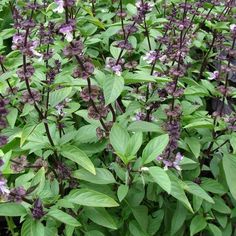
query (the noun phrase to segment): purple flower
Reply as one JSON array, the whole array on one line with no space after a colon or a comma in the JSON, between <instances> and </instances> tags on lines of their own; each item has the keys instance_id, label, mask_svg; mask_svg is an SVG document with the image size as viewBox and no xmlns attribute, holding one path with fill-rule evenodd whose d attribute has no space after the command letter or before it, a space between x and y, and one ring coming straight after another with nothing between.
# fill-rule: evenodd
<instances>
[{"instance_id":1,"label":"purple flower","mask_svg":"<svg viewBox=\"0 0 236 236\"><path fill-rule=\"evenodd\" d=\"M39 42L37 41L32 41L32 44L29 48L34 56L39 57L39 61L42 61L43 57L43 54L40 53L35 50L39 44Z\"/></svg>"},{"instance_id":2,"label":"purple flower","mask_svg":"<svg viewBox=\"0 0 236 236\"><path fill-rule=\"evenodd\" d=\"M214 71L208 79L213 80L217 79L219 76L219 71Z\"/></svg>"},{"instance_id":3,"label":"purple flower","mask_svg":"<svg viewBox=\"0 0 236 236\"><path fill-rule=\"evenodd\" d=\"M173 163L171 161L167 160L164 160L162 161L164 165L164 170L168 170L169 167L172 167Z\"/></svg>"},{"instance_id":4,"label":"purple flower","mask_svg":"<svg viewBox=\"0 0 236 236\"><path fill-rule=\"evenodd\" d=\"M71 42L73 39L73 33L72 35L73 27L70 25L65 25L61 27L59 31L60 33L64 34L65 37L68 42Z\"/></svg>"},{"instance_id":5,"label":"purple flower","mask_svg":"<svg viewBox=\"0 0 236 236\"><path fill-rule=\"evenodd\" d=\"M157 57L157 52L155 51L151 51L147 52L145 56L142 58L146 61L147 61L148 64L152 64L156 61Z\"/></svg>"},{"instance_id":6,"label":"purple flower","mask_svg":"<svg viewBox=\"0 0 236 236\"><path fill-rule=\"evenodd\" d=\"M137 9L140 13L145 14L149 12L151 12L152 9L154 5L154 3L150 2L146 1L148 2L141 1L137 1L135 5L136 5Z\"/></svg>"},{"instance_id":7,"label":"purple flower","mask_svg":"<svg viewBox=\"0 0 236 236\"><path fill-rule=\"evenodd\" d=\"M10 195L8 196L8 200L14 202L18 202L18 203L22 202L22 201L26 194L26 190L22 187L19 187L15 188L10 191Z\"/></svg>"},{"instance_id":8,"label":"purple flower","mask_svg":"<svg viewBox=\"0 0 236 236\"><path fill-rule=\"evenodd\" d=\"M236 24L231 24L230 27L231 32L235 34L236 32Z\"/></svg>"},{"instance_id":9,"label":"purple flower","mask_svg":"<svg viewBox=\"0 0 236 236\"><path fill-rule=\"evenodd\" d=\"M157 160L163 163L164 165L164 170L168 170L170 168L174 168L179 171L181 171L180 163L183 159L183 155L182 154L178 152L175 157L174 159L163 159L163 157L159 156L158 155Z\"/></svg>"},{"instance_id":10,"label":"purple flower","mask_svg":"<svg viewBox=\"0 0 236 236\"><path fill-rule=\"evenodd\" d=\"M57 3L57 8L56 8L52 11L59 13L63 13L64 9L64 1L62 0L55 0L56 5Z\"/></svg>"},{"instance_id":11,"label":"purple flower","mask_svg":"<svg viewBox=\"0 0 236 236\"><path fill-rule=\"evenodd\" d=\"M183 159L183 155L179 152L178 152L175 157L175 159L173 163L173 167L178 170L180 171L181 169L179 165L180 163Z\"/></svg>"},{"instance_id":12,"label":"purple flower","mask_svg":"<svg viewBox=\"0 0 236 236\"><path fill-rule=\"evenodd\" d=\"M24 38L22 34L17 33L17 35L16 33L13 37L13 41L12 39L13 44L19 44L24 42Z\"/></svg>"},{"instance_id":13,"label":"purple flower","mask_svg":"<svg viewBox=\"0 0 236 236\"><path fill-rule=\"evenodd\" d=\"M121 65L114 65L116 66L112 66L112 68L111 68L114 73L119 76L121 76L122 69Z\"/></svg>"},{"instance_id":14,"label":"purple flower","mask_svg":"<svg viewBox=\"0 0 236 236\"><path fill-rule=\"evenodd\" d=\"M6 178L5 180L3 177L0 177L0 197L4 197L8 196L10 192L6 184L7 184Z\"/></svg>"}]
</instances>

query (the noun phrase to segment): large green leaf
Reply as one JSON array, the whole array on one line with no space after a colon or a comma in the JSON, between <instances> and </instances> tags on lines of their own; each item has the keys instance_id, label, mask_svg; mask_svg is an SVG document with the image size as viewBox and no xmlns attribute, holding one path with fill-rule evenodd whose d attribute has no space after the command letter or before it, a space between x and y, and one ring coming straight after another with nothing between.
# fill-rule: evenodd
<instances>
[{"instance_id":1,"label":"large green leaf","mask_svg":"<svg viewBox=\"0 0 236 236\"><path fill-rule=\"evenodd\" d=\"M146 164L154 160L163 152L167 145L169 141L169 138L168 134L164 134L154 138L148 143L143 151L142 156L142 163L145 164Z\"/></svg>"},{"instance_id":2,"label":"large green leaf","mask_svg":"<svg viewBox=\"0 0 236 236\"><path fill-rule=\"evenodd\" d=\"M166 171L161 168L157 166L153 167L151 167L149 168L149 172L152 177L157 184L163 188L161 189L163 189L168 193L172 192L171 191L171 182L169 177L166 172Z\"/></svg>"},{"instance_id":3,"label":"large green leaf","mask_svg":"<svg viewBox=\"0 0 236 236\"><path fill-rule=\"evenodd\" d=\"M99 192L89 189L81 189L79 190L73 191L67 198L70 202L81 205L93 207L116 207L120 205L112 198L111 197Z\"/></svg>"},{"instance_id":4,"label":"large green leaf","mask_svg":"<svg viewBox=\"0 0 236 236\"><path fill-rule=\"evenodd\" d=\"M94 166L92 162L89 158L83 151L76 147L71 145L65 145L67 146L63 146L61 150L61 155L62 155L66 158L70 159L71 161L75 162L82 167L90 172L95 175L96 173L95 167Z\"/></svg>"},{"instance_id":5,"label":"large green leaf","mask_svg":"<svg viewBox=\"0 0 236 236\"><path fill-rule=\"evenodd\" d=\"M58 209L54 209L50 210L47 214L47 216L49 216L59 221L68 225L76 227L81 226L80 222L75 219L75 218L68 214Z\"/></svg>"},{"instance_id":6,"label":"large green leaf","mask_svg":"<svg viewBox=\"0 0 236 236\"><path fill-rule=\"evenodd\" d=\"M25 208L21 205L17 203L0 203L0 216L23 216L27 214L27 212Z\"/></svg>"},{"instance_id":7,"label":"large green leaf","mask_svg":"<svg viewBox=\"0 0 236 236\"><path fill-rule=\"evenodd\" d=\"M103 89L105 100L105 105L107 105L113 102L118 98L122 91L124 87L124 79L120 76L113 76L106 79L103 85Z\"/></svg>"},{"instance_id":8,"label":"large green leaf","mask_svg":"<svg viewBox=\"0 0 236 236\"><path fill-rule=\"evenodd\" d=\"M97 184L111 184L116 182L112 174L109 170L101 168L96 168L96 175L92 174L88 171L84 169L81 169L73 172L73 177L79 179L89 182Z\"/></svg>"},{"instance_id":9,"label":"large green leaf","mask_svg":"<svg viewBox=\"0 0 236 236\"><path fill-rule=\"evenodd\" d=\"M236 199L236 189L235 185L236 181L236 155L232 155L227 153L225 153L223 157L223 167L226 178L227 183L230 191L234 199Z\"/></svg>"},{"instance_id":10,"label":"large green leaf","mask_svg":"<svg viewBox=\"0 0 236 236\"><path fill-rule=\"evenodd\" d=\"M98 208L86 207L85 210L85 215L91 220L95 223L102 226L112 229L117 229L117 226L114 220L110 214L105 210L107 209L102 208Z\"/></svg>"}]
</instances>

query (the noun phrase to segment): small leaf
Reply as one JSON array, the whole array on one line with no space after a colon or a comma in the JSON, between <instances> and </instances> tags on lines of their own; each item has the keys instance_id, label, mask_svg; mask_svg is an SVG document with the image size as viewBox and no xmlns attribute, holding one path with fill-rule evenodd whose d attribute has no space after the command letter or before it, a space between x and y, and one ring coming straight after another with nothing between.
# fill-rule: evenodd
<instances>
[{"instance_id":1,"label":"small leaf","mask_svg":"<svg viewBox=\"0 0 236 236\"><path fill-rule=\"evenodd\" d=\"M117 194L118 198L120 202L124 199L128 192L129 188L127 185L121 185L118 187Z\"/></svg>"},{"instance_id":2,"label":"small leaf","mask_svg":"<svg viewBox=\"0 0 236 236\"><path fill-rule=\"evenodd\" d=\"M71 161L75 162L82 167L90 172L95 175L96 173L95 168L92 162L89 158L83 151L76 147L71 145L67 145L62 147L61 154L62 155L66 158L70 159Z\"/></svg>"},{"instance_id":3,"label":"small leaf","mask_svg":"<svg viewBox=\"0 0 236 236\"><path fill-rule=\"evenodd\" d=\"M68 214L58 209L54 209L50 210L47 214L47 216L50 216L59 221L65 224L76 227L81 226L81 225L75 218Z\"/></svg>"},{"instance_id":4,"label":"small leaf","mask_svg":"<svg viewBox=\"0 0 236 236\"><path fill-rule=\"evenodd\" d=\"M87 189L81 189L79 190L73 191L73 192L67 196L68 200L73 203L76 204L87 206L96 207L116 207L120 205L113 199L111 197L99 192L93 190Z\"/></svg>"},{"instance_id":5,"label":"small leaf","mask_svg":"<svg viewBox=\"0 0 236 236\"><path fill-rule=\"evenodd\" d=\"M191 236L196 234L197 233L202 231L207 226L207 222L206 222L205 218L199 215L198 215L194 217L191 222L190 227L190 234Z\"/></svg>"},{"instance_id":6,"label":"small leaf","mask_svg":"<svg viewBox=\"0 0 236 236\"><path fill-rule=\"evenodd\" d=\"M113 76L106 79L103 85L103 89L105 100L105 105L107 105L115 101L119 96L123 90L124 86L124 79L120 76Z\"/></svg>"},{"instance_id":7,"label":"small leaf","mask_svg":"<svg viewBox=\"0 0 236 236\"><path fill-rule=\"evenodd\" d=\"M168 175L167 175L166 171L159 167L155 166L156 167L151 167L149 168L149 172L152 177L157 184L168 193L172 192L171 191L171 182Z\"/></svg>"},{"instance_id":8,"label":"small leaf","mask_svg":"<svg viewBox=\"0 0 236 236\"><path fill-rule=\"evenodd\" d=\"M154 160L163 152L167 145L169 141L169 137L168 134L164 134L154 138L147 144L143 151L142 156L142 163L145 164L146 164Z\"/></svg>"}]
</instances>

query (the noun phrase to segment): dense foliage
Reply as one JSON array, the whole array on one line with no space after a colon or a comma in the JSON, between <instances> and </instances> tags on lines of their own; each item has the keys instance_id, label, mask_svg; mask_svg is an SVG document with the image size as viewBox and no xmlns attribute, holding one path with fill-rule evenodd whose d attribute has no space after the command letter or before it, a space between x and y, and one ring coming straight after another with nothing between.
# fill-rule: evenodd
<instances>
[{"instance_id":1,"label":"dense foliage","mask_svg":"<svg viewBox=\"0 0 236 236\"><path fill-rule=\"evenodd\" d=\"M108 235L147 236L162 235L167 236L196 235L235 236L236 210L236 117L235 112L236 84L236 24L235 20L236 4L234 0L153 0L90 0L86 1L74 0L36 0L32 1L16 0L1 0L0 5L0 180L0 235L42 236L65 235L104 236Z\"/></svg>"}]
</instances>

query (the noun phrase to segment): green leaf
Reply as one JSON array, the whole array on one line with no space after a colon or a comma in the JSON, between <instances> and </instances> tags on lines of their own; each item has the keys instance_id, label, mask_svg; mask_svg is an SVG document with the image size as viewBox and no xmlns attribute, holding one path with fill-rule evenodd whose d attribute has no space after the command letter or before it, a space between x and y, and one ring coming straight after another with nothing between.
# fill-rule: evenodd
<instances>
[{"instance_id":1,"label":"green leaf","mask_svg":"<svg viewBox=\"0 0 236 236\"><path fill-rule=\"evenodd\" d=\"M167 145L169 141L169 138L168 134L164 134L154 138L147 144L143 151L142 156L142 163L145 164L146 164L154 160L163 152Z\"/></svg>"},{"instance_id":2,"label":"green leaf","mask_svg":"<svg viewBox=\"0 0 236 236\"><path fill-rule=\"evenodd\" d=\"M175 210L174 214L171 220L171 235L173 235L181 228L184 223L187 216L187 212L185 207L184 207L182 203L178 202L177 201L177 206Z\"/></svg>"},{"instance_id":3,"label":"green leaf","mask_svg":"<svg viewBox=\"0 0 236 236\"><path fill-rule=\"evenodd\" d=\"M38 125L37 123L36 125L34 124L35 125L30 124L26 124L23 129L21 135L20 146L21 148L29 136L35 129Z\"/></svg>"},{"instance_id":4,"label":"green leaf","mask_svg":"<svg viewBox=\"0 0 236 236\"><path fill-rule=\"evenodd\" d=\"M52 92L50 92L49 101L50 105L53 107L54 107L61 102L66 98L68 97L72 90L72 88L70 87L64 87L66 88L62 88Z\"/></svg>"},{"instance_id":5,"label":"green leaf","mask_svg":"<svg viewBox=\"0 0 236 236\"><path fill-rule=\"evenodd\" d=\"M157 82L155 83L168 82L169 80L169 79L165 77L156 77L144 72L140 72L136 73L126 73L124 74L125 84L141 83L144 82Z\"/></svg>"},{"instance_id":6,"label":"green leaf","mask_svg":"<svg viewBox=\"0 0 236 236\"><path fill-rule=\"evenodd\" d=\"M103 89L105 100L105 105L107 105L115 101L119 96L123 90L124 86L124 79L120 76L113 76L106 79L103 85Z\"/></svg>"},{"instance_id":7,"label":"green leaf","mask_svg":"<svg viewBox=\"0 0 236 236\"><path fill-rule=\"evenodd\" d=\"M196 234L196 233L200 232L207 226L207 222L206 222L205 218L199 215L196 215L192 220L190 226L190 234L191 236Z\"/></svg>"},{"instance_id":8,"label":"green leaf","mask_svg":"<svg viewBox=\"0 0 236 236\"><path fill-rule=\"evenodd\" d=\"M212 235L215 236L222 236L222 232L221 231L216 225L208 223L208 228L211 233L212 231Z\"/></svg>"},{"instance_id":9,"label":"green leaf","mask_svg":"<svg viewBox=\"0 0 236 236\"><path fill-rule=\"evenodd\" d=\"M138 132L134 134L130 139L126 148L125 155L128 156L134 156L138 151L142 144L143 136L141 132Z\"/></svg>"},{"instance_id":10,"label":"green leaf","mask_svg":"<svg viewBox=\"0 0 236 236\"><path fill-rule=\"evenodd\" d=\"M67 197L70 202L81 205L93 207L116 207L120 205L113 199L111 197L99 192L93 190L87 189L82 189L74 191Z\"/></svg>"},{"instance_id":11,"label":"green leaf","mask_svg":"<svg viewBox=\"0 0 236 236\"><path fill-rule=\"evenodd\" d=\"M224 214L229 214L231 213L231 209L226 205L223 199L218 196L215 196L213 197L215 204L213 204L212 209L216 210L216 211L221 213Z\"/></svg>"},{"instance_id":12,"label":"green leaf","mask_svg":"<svg viewBox=\"0 0 236 236\"><path fill-rule=\"evenodd\" d=\"M165 210L161 209L156 211L153 213L154 218L149 218L148 231L149 235L158 235L156 234L160 227L162 223L164 216L164 211Z\"/></svg>"},{"instance_id":13,"label":"green leaf","mask_svg":"<svg viewBox=\"0 0 236 236\"><path fill-rule=\"evenodd\" d=\"M16 108L12 108L14 109L10 109L12 110L8 113L7 117L6 117L9 124L11 128L14 128L15 124L18 114L18 110Z\"/></svg>"},{"instance_id":14,"label":"green leaf","mask_svg":"<svg viewBox=\"0 0 236 236\"><path fill-rule=\"evenodd\" d=\"M143 229L141 230L146 231L148 226L148 208L146 206L142 205L136 207L134 207L131 209L133 214L135 218L139 224L139 226Z\"/></svg>"},{"instance_id":15,"label":"green leaf","mask_svg":"<svg viewBox=\"0 0 236 236\"><path fill-rule=\"evenodd\" d=\"M223 167L226 178L227 183L230 191L234 199L236 200L236 189L235 185L236 181L236 155L232 155L226 152L223 157Z\"/></svg>"},{"instance_id":16,"label":"green leaf","mask_svg":"<svg viewBox=\"0 0 236 236\"><path fill-rule=\"evenodd\" d=\"M27 214L27 212L25 208L21 205L17 203L0 203L0 216L23 216Z\"/></svg>"},{"instance_id":17,"label":"green leaf","mask_svg":"<svg viewBox=\"0 0 236 236\"><path fill-rule=\"evenodd\" d=\"M110 140L111 144L115 150L115 151L120 153L124 155L130 138L128 132L121 126L117 124L114 124L111 130L110 135Z\"/></svg>"},{"instance_id":18,"label":"green leaf","mask_svg":"<svg viewBox=\"0 0 236 236\"><path fill-rule=\"evenodd\" d=\"M117 194L118 198L120 202L124 199L127 194L129 190L129 189L128 185L121 185L118 187Z\"/></svg>"},{"instance_id":19,"label":"green leaf","mask_svg":"<svg viewBox=\"0 0 236 236\"><path fill-rule=\"evenodd\" d=\"M201 144L200 145L200 140L196 139L198 138L192 137L187 137L186 136L185 141L188 145L190 149L196 158L198 158L200 154Z\"/></svg>"},{"instance_id":20,"label":"green leaf","mask_svg":"<svg viewBox=\"0 0 236 236\"><path fill-rule=\"evenodd\" d=\"M171 181L171 190L170 194L181 202L182 202L185 207L191 212L194 213L190 203L184 192L183 187L184 183L175 176L172 172L168 171L167 170L170 179Z\"/></svg>"},{"instance_id":21,"label":"green leaf","mask_svg":"<svg viewBox=\"0 0 236 236\"><path fill-rule=\"evenodd\" d=\"M214 126L212 122L210 121L206 121L208 120L203 121L199 120L201 121L194 121L187 125L182 128L214 128Z\"/></svg>"},{"instance_id":22,"label":"green leaf","mask_svg":"<svg viewBox=\"0 0 236 236\"><path fill-rule=\"evenodd\" d=\"M43 166L36 174L32 180L31 183L31 187L33 187L37 185L37 187L33 192L34 194L38 193L36 194L40 194L44 188L45 184L45 170Z\"/></svg>"},{"instance_id":23,"label":"green leaf","mask_svg":"<svg viewBox=\"0 0 236 236\"><path fill-rule=\"evenodd\" d=\"M96 173L95 168L92 162L86 154L78 148L74 146L70 145L67 145L62 147L61 154L62 155L66 158L70 159L71 161L75 162L82 167L90 172L95 175Z\"/></svg>"},{"instance_id":24,"label":"green leaf","mask_svg":"<svg viewBox=\"0 0 236 236\"><path fill-rule=\"evenodd\" d=\"M142 132L155 132L161 134L163 133L163 131L161 127L153 123L144 121L137 121L132 123L128 126L128 130L130 131L137 132L141 131Z\"/></svg>"},{"instance_id":25,"label":"green leaf","mask_svg":"<svg viewBox=\"0 0 236 236\"><path fill-rule=\"evenodd\" d=\"M171 182L169 177L166 172L166 171L159 167L155 166L156 167L151 167L149 168L149 172L152 177L157 184L168 193L170 194L171 190Z\"/></svg>"},{"instance_id":26,"label":"green leaf","mask_svg":"<svg viewBox=\"0 0 236 236\"><path fill-rule=\"evenodd\" d=\"M114 220L110 214L105 210L107 209L101 208L96 208L86 207L85 210L85 215L91 220L95 223L99 225L103 226L107 228L113 229L117 229L117 226Z\"/></svg>"},{"instance_id":27,"label":"green leaf","mask_svg":"<svg viewBox=\"0 0 236 236\"><path fill-rule=\"evenodd\" d=\"M190 181L185 181L185 182L187 185L188 186L184 189L187 191L209 202L214 204L214 200L198 185Z\"/></svg>"},{"instance_id":28,"label":"green leaf","mask_svg":"<svg viewBox=\"0 0 236 236\"><path fill-rule=\"evenodd\" d=\"M109 170L101 168L97 168L95 169L96 173L95 175L91 174L89 171L82 169L78 170L73 172L73 177L78 179L93 183L98 184L109 184L116 183L116 182L112 174Z\"/></svg>"},{"instance_id":29,"label":"green leaf","mask_svg":"<svg viewBox=\"0 0 236 236\"><path fill-rule=\"evenodd\" d=\"M21 236L44 236L45 234L44 232L45 228L43 224L39 221L36 221L32 219L28 218L23 224L21 230Z\"/></svg>"},{"instance_id":30,"label":"green leaf","mask_svg":"<svg viewBox=\"0 0 236 236\"><path fill-rule=\"evenodd\" d=\"M209 192L221 195L225 194L227 192L224 188L223 185L222 185L218 182L217 181L217 180L205 178L203 178L200 185L204 190Z\"/></svg>"},{"instance_id":31,"label":"green leaf","mask_svg":"<svg viewBox=\"0 0 236 236\"><path fill-rule=\"evenodd\" d=\"M47 214L47 216L53 217L55 219L65 224L76 227L81 226L80 222L75 219L75 218L68 214L58 209L54 209L50 210Z\"/></svg>"}]
</instances>

